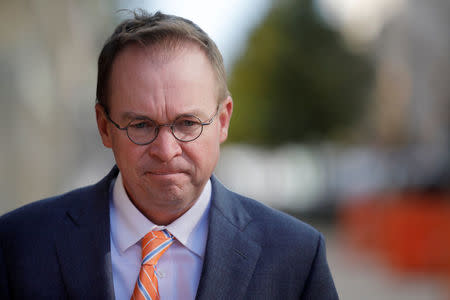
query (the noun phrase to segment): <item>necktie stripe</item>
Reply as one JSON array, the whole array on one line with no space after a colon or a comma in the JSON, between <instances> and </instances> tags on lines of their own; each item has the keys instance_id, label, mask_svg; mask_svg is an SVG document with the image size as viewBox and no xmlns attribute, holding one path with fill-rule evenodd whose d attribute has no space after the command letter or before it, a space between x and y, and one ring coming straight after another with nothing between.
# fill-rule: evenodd
<instances>
[{"instance_id":1,"label":"necktie stripe","mask_svg":"<svg viewBox=\"0 0 450 300\"><path fill-rule=\"evenodd\" d=\"M156 274L156 266L159 259L170 246L173 242L174 238L166 229L162 231L150 231L142 240L142 254L143 260L138 278L133 292L132 299L137 300L159 300L160 298L158 287L158 282Z\"/></svg>"},{"instance_id":2,"label":"necktie stripe","mask_svg":"<svg viewBox=\"0 0 450 300\"><path fill-rule=\"evenodd\" d=\"M153 291L156 293L158 292L157 289L157 288L154 284L150 276L147 272L147 270L143 269L145 270L143 270L145 274L148 279ZM153 273L155 272L153 269Z\"/></svg>"},{"instance_id":3,"label":"necktie stripe","mask_svg":"<svg viewBox=\"0 0 450 300\"><path fill-rule=\"evenodd\" d=\"M145 297L146 295L150 296L150 298L154 299L158 293L157 292L157 288L153 286L152 282L152 278L149 278L144 275L141 273L138 279L138 284L139 290ZM144 291L145 289L145 293Z\"/></svg>"},{"instance_id":4,"label":"necktie stripe","mask_svg":"<svg viewBox=\"0 0 450 300\"><path fill-rule=\"evenodd\" d=\"M140 290L142 297L143 295L146 300L153 300L151 296L150 296L140 280L138 279L137 283L139 290L139 292Z\"/></svg>"},{"instance_id":5,"label":"necktie stripe","mask_svg":"<svg viewBox=\"0 0 450 300\"><path fill-rule=\"evenodd\" d=\"M142 249L144 249L156 238L153 238L149 240L146 244L142 246Z\"/></svg>"},{"instance_id":6,"label":"necktie stripe","mask_svg":"<svg viewBox=\"0 0 450 300\"><path fill-rule=\"evenodd\" d=\"M153 254L158 252L162 250L162 248L166 247L166 246L172 242L172 239L168 239L170 240L164 241L158 245L159 244L153 245L152 249L148 249L150 250L150 253L147 254L147 256L153 253Z\"/></svg>"},{"instance_id":7,"label":"necktie stripe","mask_svg":"<svg viewBox=\"0 0 450 300\"><path fill-rule=\"evenodd\" d=\"M163 251L170 246L173 241L171 240L169 240L160 245L154 250L149 253L144 259L143 262L144 264L151 260L154 257Z\"/></svg>"},{"instance_id":8,"label":"necktie stripe","mask_svg":"<svg viewBox=\"0 0 450 300\"><path fill-rule=\"evenodd\" d=\"M172 235L166 230L162 231L162 232L164 235L164 237L159 237L152 232L151 231L152 238L148 240L146 244L142 246L142 249L146 249L148 245L156 239L165 240L168 238L173 239Z\"/></svg>"}]
</instances>

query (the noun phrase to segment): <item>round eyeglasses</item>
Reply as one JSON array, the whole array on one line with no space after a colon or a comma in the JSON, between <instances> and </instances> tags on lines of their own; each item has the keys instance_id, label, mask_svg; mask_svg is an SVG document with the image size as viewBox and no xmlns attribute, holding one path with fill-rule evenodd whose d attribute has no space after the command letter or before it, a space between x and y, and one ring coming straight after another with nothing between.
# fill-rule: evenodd
<instances>
[{"instance_id":1,"label":"round eyeglasses","mask_svg":"<svg viewBox=\"0 0 450 300\"><path fill-rule=\"evenodd\" d=\"M203 130L203 126L210 125L218 113L219 105L218 105L215 113L207 122L202 122L198 117L189 114L181 115L175 119L171 124L158 124L154 121L146 117L137 118L130 121L127 126L122 127L111 119L107 110L104 109L107 119L119 130L125 130L129 139L134 143L138 145L147 145L153 142L157 137L161 127L170 127L171 132L175 139L184 142L189 142L198 138L201 134Z\"/></svg>"}]
</instances>

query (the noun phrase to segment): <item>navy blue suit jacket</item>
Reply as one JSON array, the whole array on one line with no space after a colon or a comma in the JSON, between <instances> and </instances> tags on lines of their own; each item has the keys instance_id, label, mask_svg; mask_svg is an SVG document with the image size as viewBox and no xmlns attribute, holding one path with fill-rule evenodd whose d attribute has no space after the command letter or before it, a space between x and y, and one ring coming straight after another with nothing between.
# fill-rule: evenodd
<instances>
[{"instance_id":1,"label":"navy blue suit jacket","mask_svg":"<svg viewBox=\"0 0 450 300\"><path fill-rule=\"evenodd\" d=\"M66 194L32 203L0 217L0 299L114 299L110 246L109 187L118 170L114 168L105 178L95 185L75 190ZM338 299L326 259L324 242L321 234L311 227L287 215L269 208L255 201L230 192L212 176L212 198L209 229L203 268L196 299Z\"/></svg>"}]
</instances>

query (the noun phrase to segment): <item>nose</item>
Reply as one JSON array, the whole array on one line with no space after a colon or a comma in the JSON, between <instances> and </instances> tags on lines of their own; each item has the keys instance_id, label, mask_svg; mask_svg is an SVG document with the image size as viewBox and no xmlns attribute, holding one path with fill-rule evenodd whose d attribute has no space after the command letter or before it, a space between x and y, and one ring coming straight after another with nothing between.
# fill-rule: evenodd
<instances>
[{"instance_id":1,"label":"nose","mask_svg":"<svg viewBox=\"0 0 450 300\"><path fill-rule=\"evenodd\" d=\"M174 158L182 153L180 143L173 135L169 126L163 126L159 128L159 133L155 140L149 145L149 153L152 157L156 158L162 162L167 162Z\"/></svg>"}]
</instances>

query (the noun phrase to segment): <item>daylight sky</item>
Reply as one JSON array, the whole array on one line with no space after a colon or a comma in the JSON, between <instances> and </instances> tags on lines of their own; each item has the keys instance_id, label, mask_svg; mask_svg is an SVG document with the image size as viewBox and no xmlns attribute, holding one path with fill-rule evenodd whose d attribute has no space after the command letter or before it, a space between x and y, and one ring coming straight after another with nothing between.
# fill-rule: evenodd
<instances>
[{"instance_id":1,"label":"daylight sky","mask_svg":"<svg viewBox=\"0 0 450 300\"><path fill-rule=\"evenodd\" d=\"M202 0L119 0L119 8L143 8L151 12L158 10L166 13L178 15L192 20L208 33L217 44L224 57L225 64L228 70L240 53L244 50L246 41L250 32L267 14L272 4L272 0L230 0L224 1ZM349 38L357 41L368 42L376 38L384 23L397 12L403 8L408 0L315 0L316 8L328 23L342 31Z\"/></svg>"}]
</instances>

